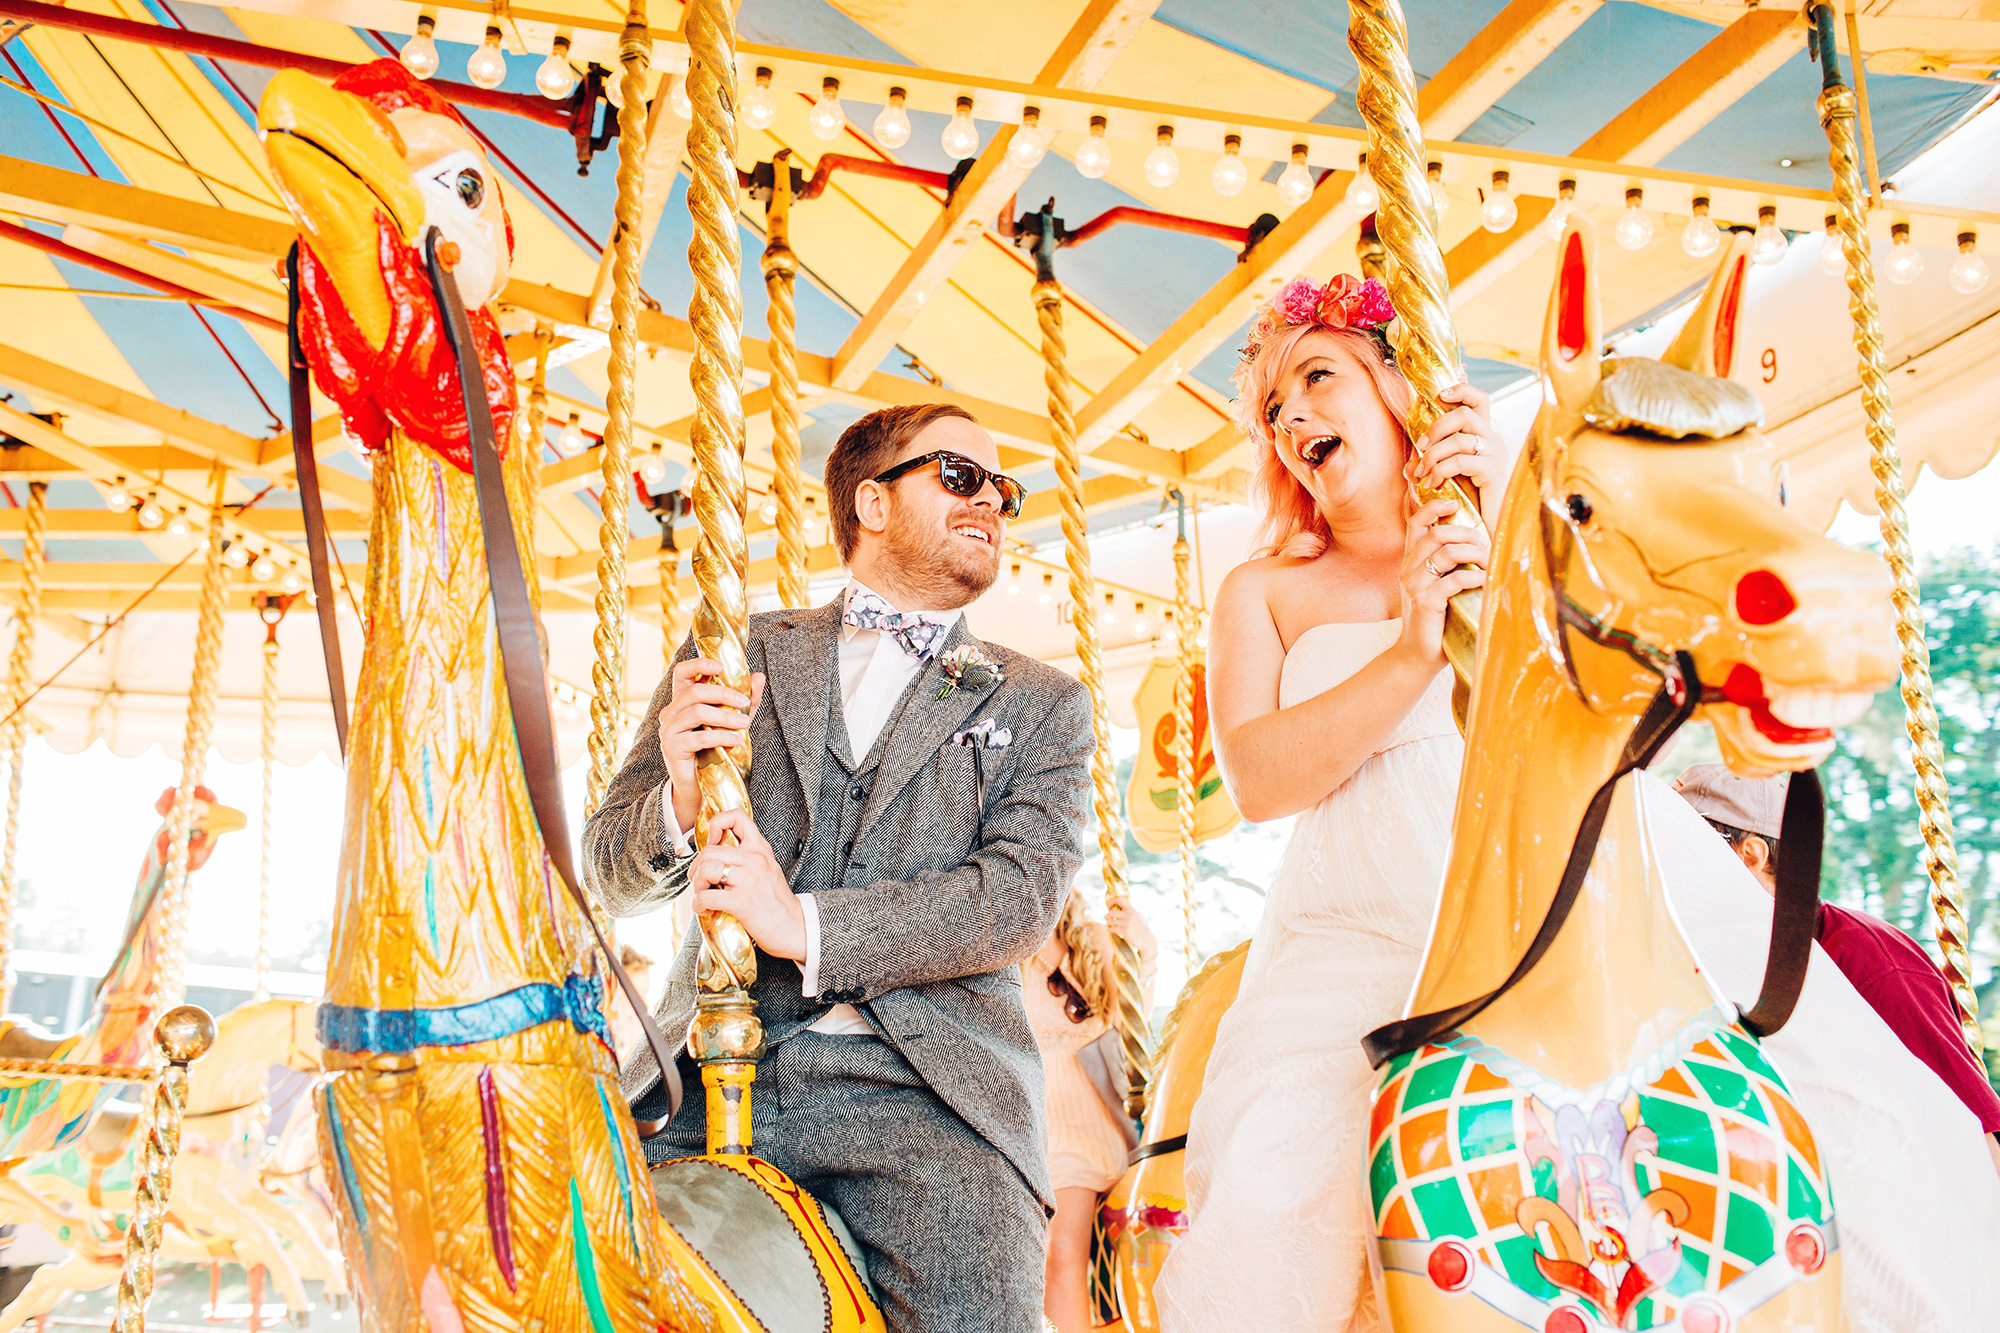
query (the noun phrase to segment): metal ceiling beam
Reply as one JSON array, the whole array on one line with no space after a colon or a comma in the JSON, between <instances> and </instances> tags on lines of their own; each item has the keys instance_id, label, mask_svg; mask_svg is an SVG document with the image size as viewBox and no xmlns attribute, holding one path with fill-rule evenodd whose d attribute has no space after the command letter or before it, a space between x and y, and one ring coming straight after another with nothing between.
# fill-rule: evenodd
<instances>
[{"instance_id":1,"label":"metal ceiling beam","mask_svg":"<svg viewBox=\"0 0 2000 1333\"><path fill-rule=\"evenodd\" d=\"M285 254L297 236L294 224L104 180L19 158L0 156L0 209L54 222L147 237L152 240L236 259L263 261Z\"/></svg>"},{"instance_id":2,"label":"metal ceiling beam","mask_svg":"<svg viewBox=\"0 0 2000 1333\"><path fill-rule=\"evenodd\" d=\"M1418 95L1418 115L1426 141L1444 142L1456 139L1601 7L1603 0L1513 0L1425 84Z\"/></svg>"},{"instance_id":3,"label":"metal ceiling beam","mask_svg":"<svg viewBox=\"0 0 2000 1333\"><path fill-rule=\"evenodd\" d=\"M233 468L252 468L260 461L261 441L143 395L103 382L15 347L0 345L0 381L32 394L40 406L102 417L179 447L208 460L219 461Z\"/></svg>"},{"instance_id":4,"label":"metal ceiling beam","mask_svg":"<svg viewBox=\"0 0 2000 1333\"><path fill-rule=\"evenodd\" d=\"M132 512L104 509L46 509L46 532L52 537L110 539L125 537L142 540L159 536L158 532L141 528ZM248 534L302 541L304 528L302 511L294 509L259 509L244 511L233 518ZM368 516L335 510L327 513L327 529L337 536L366 537L369 527ZM0 509L0 536L19 536L25 528L25 509Z\"/></svg>"},{"instance_id":5,"label":"metal ceiling beam","mask_svg":"<svg viewBox=\"0 0 2000 1333\"><path fill-rule=\"evenodd\" d=\"M1010 162L1006 156L1019 126L1004 123L986 144L944 208L834 356L833 386L848 390L858 389L905 333L929 299L949 278L972 244L1011 201L1032 170ZM1161 0L1090 0L1039 72L1036 85L1085 91L1095 87L1158 6Z\"/></svg>"}]
</instances>

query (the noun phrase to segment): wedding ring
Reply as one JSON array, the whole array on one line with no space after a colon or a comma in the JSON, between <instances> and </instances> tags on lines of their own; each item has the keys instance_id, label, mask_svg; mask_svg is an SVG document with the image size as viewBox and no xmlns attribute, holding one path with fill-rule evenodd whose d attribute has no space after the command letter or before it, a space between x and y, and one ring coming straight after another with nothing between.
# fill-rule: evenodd
<instances>
[{"instance_id":1,"label":"wedding ring","mask_svg":"<svg viewBox=\"0 0 2000 1333\"><path fill-rule=\"evenodd\" d=\"M1424 566L1433 577L1442 578L1442 574L1434 565L1429 557L1426 557L1423 562Z\"/></svg>"}]
</instances>

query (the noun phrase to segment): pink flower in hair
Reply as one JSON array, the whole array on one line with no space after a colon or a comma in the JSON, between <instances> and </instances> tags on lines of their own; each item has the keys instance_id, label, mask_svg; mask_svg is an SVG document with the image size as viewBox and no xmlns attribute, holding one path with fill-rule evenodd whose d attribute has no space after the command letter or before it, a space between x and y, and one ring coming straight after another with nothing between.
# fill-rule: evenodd
<instances>
[{"instance_id":1,"label":"pink flower in hair","mask_svg":"<svg viewBox=\"0 0 2000 1333\"><path fill-rule=\"evenodd\" d=\"M1319 312L1323 302L1323 290L1305 276L1292 279L1280 292L1271 307L1271 314L1284 323L1307 324L1320 322Z\"/></svg>"}]
</instances>

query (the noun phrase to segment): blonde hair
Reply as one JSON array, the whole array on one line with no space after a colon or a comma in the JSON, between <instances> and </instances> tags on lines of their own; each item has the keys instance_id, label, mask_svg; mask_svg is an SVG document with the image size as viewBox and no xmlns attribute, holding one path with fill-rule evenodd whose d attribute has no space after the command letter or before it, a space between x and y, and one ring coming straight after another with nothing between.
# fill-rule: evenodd
<instances>
[{"instance_id":1,"label":"blonde hair","mask_svg":"<svg viewBox=\"0 0 2000 1333\"><path fill-rule=\"evenodd\" d=\"M1089 920L1082 895L1073 885L1054 933L1064 946L1069 962L1068 972L1083 998L1091 1014L1112 1018L1112 1009L1107 982L1108 960L1102 947L1100 927Z\"/></svg>"},{"instance_id":2,"label":"blonde hair","mask_svg":"<svg viewBox=\"0 0 2000 1333\"><path fill-rule=\"evenodd\" d=\"M1405 451L1412 446L1407 423L1414 401L1414 390L1384 354L1382 342L1371 333L1350 328L1338 329L1318 323L1287 326L1261 343L1255 356L1240 365L1232 378L1237 388L1236 421L1247 437L1260 446L1251 489L1263 511L1257 554L1314 559L1325 550L1331 534L1311 495L1280 459L1265 406L1298 343L1307 333L1320 332L1340 341L1366 370L1381 399L1402 430Z\"/></svg>"}]
</instances>

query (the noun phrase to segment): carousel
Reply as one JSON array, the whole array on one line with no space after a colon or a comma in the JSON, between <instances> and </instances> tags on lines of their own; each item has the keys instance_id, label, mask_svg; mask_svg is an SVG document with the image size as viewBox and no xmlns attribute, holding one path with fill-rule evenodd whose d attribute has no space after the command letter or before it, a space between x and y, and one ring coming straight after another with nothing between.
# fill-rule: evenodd
<instances>
[{"instance_id":1,"label":"carousel","mask_svg":"<svg viewBox=\"0 0 2000 1333\"><path fill-rule=\"evenodd\" d=\"M572 849L684 640L747 690L749 614L824 604L845 581L820 470L841 430L879 407L948 401L972 413L1029 491L973 630L1071 673L1089 689L1095 898L1133 901L1128 845L1162 858L1147 903L1186 983L1149 1012L1136 947L1114 940L1118 1047L1140 1143L1096 1219L1096 1326L1157 1330L1154 1279L1189 1223L1181 1163L1207 1060L1245 962L1199 920L1217 900L1262 892L1212 868L1243 826L1215 766L1204 678L1208 607L1228 572L1256 554L1252 444L1234 422L1229 374L1252 319L1295 279L1350 274L1386 285L1418 436L1463 376L1488 392L1517 462L1487 588L1454 598L1444 635L1468 757L1444 902L1408 1014L1369 1038L1381 1075L1369 1146L1381 1289L1395 1329L1842 1328L1836 1209L1811 1134L1757 1044L1785 1024L1801 983L1799 904L1780 897L1763 989L1740 1016L1714 1014L1672 917L1649 918L1620 781L1689 721L1742 760L1765 697L1698 674L1695 625L1754 620L1748 593L1679 574L1720 550L1785 550L1828 601L1755 667L1839 690L1839 598L1874 596L1906 714L1937 959L1974 1058L1987 1059L1930 660L1905 494L1975 476L1995 454L2000 306L1981 236L2000 237L2000 5L1644 0L899 3L821 0L636 0L620 5L381 0L0 0L0 590L12 619L0 728L8 788L0 868L0 960L14 979L21 854L54 834L23 814L45 767L178 755L114 958L66 1022L0 1020L0 1222L43 1230L67 1247L0 1311L0 1328L72 1326L75 1294L115 1288L110 1327L140 1331L165 1266L237 1264L301 1326L385 1330L861 1330L887 1327L839 1218L758 1155L748 1111L762 1045L750 935L726 914L698 913L700 1002L690 1031L646 1034L664 1066L685 1040L708 1103L708 1152L649 1169L604 1025L615 996L648 1015ZM1542 1092L1504 1051L1534 1048L1566 1087L1629 1079L1622 1035L1547 1028L1573 1006L1682 1015L1679 1039L1764 1099L1772 1154L1807 1186L1691 1210L1659 1172L1721 1149L1647 1122L1626 1232L1535 1173L1575 1165L1533 1137ZM190 1003L190 925L210 854L258 806L259 944L248 1002L216 1015ZM272 923L302 911L332 921L322 997L272 986ZM1481 1156L1451 1124L1485 1072L1530 1146ZM294 820L339 825L339 864L275 875L272 844ZM276 808L286 766L341 763L345 813ZM744 758L703 757L700 822L750 803ZM1572 639L1617 652L1591 685L1630 709L1571 706ZM1578 940L1654 939L1612 996ZM1646 503L1581 505L1575 477L1616 471ZM1874 555L1822 536L1840 513L1878 523ZM305 1077L276 1134L270 1089L285 1071ZM225 790L216 763L261 767L261 791ZM1767 495L1730 458L1769 458Z\"/></svg>"}]
</instances>

